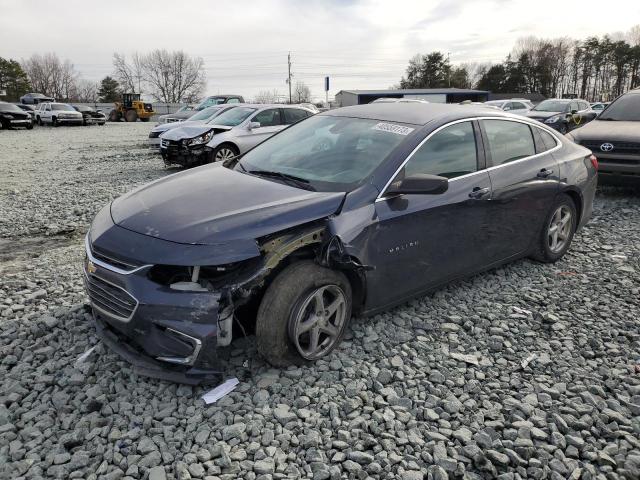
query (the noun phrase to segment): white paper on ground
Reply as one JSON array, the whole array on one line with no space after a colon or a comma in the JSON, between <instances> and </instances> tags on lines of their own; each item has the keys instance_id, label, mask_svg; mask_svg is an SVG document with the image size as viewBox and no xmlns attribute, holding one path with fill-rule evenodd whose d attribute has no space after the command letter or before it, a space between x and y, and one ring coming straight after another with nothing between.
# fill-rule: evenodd
<instances>
[{"instance_id":1,"label":"white paper on ground","mask_svg":"<svg viewBox=\"0 0 640 480\"><path fill-rule=\"evenodd\" d=\"M215 402L229 393L236 388L239 383L238 379L234 377L230 379L219 385L213 389L205 393L202 397L206 404L216 403Z\"/></svg>"},{"instance_id":2,"label":"white paper on ground","mask_svg":"<svg viewBox=\"0 0 640 480\"><path fill-rule=\"evenodd\" d=\"M95 350L96 346L93 346L78 357L75 363L75 367L76 366L84 362L91 354L94 350Z\"/></svg>"}]
</instances>

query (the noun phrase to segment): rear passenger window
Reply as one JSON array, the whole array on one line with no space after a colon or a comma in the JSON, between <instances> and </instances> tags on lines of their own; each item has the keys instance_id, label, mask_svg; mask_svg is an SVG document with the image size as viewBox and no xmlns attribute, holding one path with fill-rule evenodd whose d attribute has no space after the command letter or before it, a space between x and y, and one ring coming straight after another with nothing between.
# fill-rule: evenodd
<instances>
[{"instance_id":1,"label":"rear passenger window","mask_svg":"<svg viewBox=\"0 0 640 480\"><path fill-rule=\"evenodd\" d=\"M484 120L484 126L488 141L488 148L491 158L493 167L536 154L535 149L534 140L530 128L527 124L513 121L497 120Z\"/></svg>"},{"instance_id":2,"label":"rear passenger window","mask_svg":"<svg viewBox=\"0 0 640 480\"><path fill-rule=\"evenodd\" d=\"M311 114L305 110L301 109L286 108L284 109L285 117L285 122L287 125L295 123L307 117Z\"/></svg>"},{"instance_id":3,"label":"rear passenger window","mask_svg":"<svg viewBox=\"0 0 640 480\"><path fill-rule=\"evenodd\" d=\"M405 166L405 176L417 174L429 174L452 178L471 173L477 171L477 155L475 137L471 122L464 122L449 126L436 133L415 152Z\"/></svg>"},{"instance_id":4,"label":"rear passenger window","mask_svg":"<svg viewBox=\"0 0 640 480\"><path fill-rule=\"evenodd\" d=\"M539 128L538 127L537 131L544 144L544 148L545 147L543 151L546 151L556 147L557 146L557 142L552 134L549 133Z\"/></svg>"}]
</instances>

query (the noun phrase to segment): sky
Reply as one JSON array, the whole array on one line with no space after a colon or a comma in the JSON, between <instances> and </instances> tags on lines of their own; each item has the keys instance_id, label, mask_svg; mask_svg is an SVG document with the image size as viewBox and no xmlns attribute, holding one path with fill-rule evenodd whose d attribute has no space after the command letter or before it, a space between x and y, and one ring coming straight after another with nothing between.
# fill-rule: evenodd
<instances>
[{"instance_id":1,"label":"sky","mask_svg":"<svg viewBox=\"0 0 640 480\"><path fill-rule=\"evenodd\" d=\"M324 98L324 76L331 76L329 97L343 89L385 89L399 82L412 55L438 50L450 55L451 62L500 62L510 52L518 38L531 35L548 38L567 36L577 38L626 31L640 22L640 0L610 0L606 2L591 0L366 0L268 0L256 1L234 0L101 0L0 0L0 57L22 60L36 53L55 52L61 59L69 59L83 78L97 81L112 72L113 52L129 55L135 52L144 53L154 49L181 50L204 59L207 72L207 94L241 94L248 98L263 90L287 94L287 53L291 53L293 83L300 80L309 86L316 101Z\"/></svg>"}]
</instances>

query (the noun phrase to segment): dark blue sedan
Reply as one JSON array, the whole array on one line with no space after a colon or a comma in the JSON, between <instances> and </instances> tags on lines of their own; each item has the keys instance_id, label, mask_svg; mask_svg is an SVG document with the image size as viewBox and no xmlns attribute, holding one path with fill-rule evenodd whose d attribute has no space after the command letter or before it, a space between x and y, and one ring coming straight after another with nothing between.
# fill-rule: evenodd
<instances>
[{"instance_id":1,"label":"dark blue sedan","mask_svg":"<svg viewBox=\"0 0 640 480\"><path fill-rule=\"evenodd\" d=\"M218 357L237 335L255 333L259 352L275 366L299 364L325 357L339 344L351 317L379 312L454 280L527 256L546 262L555 262L567 252L575 232L590 218L597 179L597 160L590 152L537 121L481 107L451 105L398 103L354 106L318 114L293 125L239 157L172 175L126 194L104 208L96 217L86 239L87 257L84 274L98 332L106 343L146 374L191 383L210 379L221 371Z\"/></svg>"}]
</instances>

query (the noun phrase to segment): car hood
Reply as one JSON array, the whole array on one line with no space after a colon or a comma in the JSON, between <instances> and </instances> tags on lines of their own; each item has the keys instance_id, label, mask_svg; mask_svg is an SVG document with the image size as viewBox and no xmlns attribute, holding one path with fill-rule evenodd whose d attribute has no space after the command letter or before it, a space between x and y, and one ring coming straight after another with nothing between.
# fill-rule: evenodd
<instances>
[{"instance_id":1,"label":"car hood","mask_svg":"<svg viewBox=\"0 0 640 480\"><path fill-rule=\"evenodd\" d=\"M123 228L152 237L184 244L204 245L227 244L236 240L257 239L266 235L326 217L336 212L341 206L345 193L339 192L316 192L304 190L225 168L217 164L196 168L164 178L135 190L116 199L111 206L111 215L114 223Z\"/></svg>"},{"instance_id":2,"label":"car hood","mask_svg":"<svg viewBox=\"0 0 640 480\"><path fill-rule=\"evenodd\" d=\"M177 124L180 126L167 131L161 135L161 138L169 140L177 140L193 138L215 129L218 132L231 130L233 127L204 124L195 123L191 125L185 124Z\"/></svg>"},{"instance_id":3,"label":"car hood","mask_svg":"<svg viewBox=\"0 0 640 480\"><path fill-rule=\"evenodd\" d=\"M152 130L154 132L163 132L177 128L181 128L185 126L202 125L204 124L204 122L196 121L190 121L188 120L183 122L178 122L166 123L155 126Z\"/></svg>"},{"instance_id":4,"label":"car hood","mask_svg":"<svg viewBox=\"0 0 640 480\"><path fill-rule=\"evenodd\" d=\"M537 119L542 118L544 119L549 118L553 116L559 115L563 112L552 112L540 111L530 110L524 114L528 117Z\"/></svg>"},{"instance_id":5,"label":"car hood","mask_svg":"<svg viewBox=\"0 0 640 480\"><path fill-rule=\"evenodd\" d=\"M640 143L640 121L608 121L596 119L579 129L571 132L576 142L588 140L594 140L611 142L620 141L636 142Z\"/></svg>"}]
</instances>

